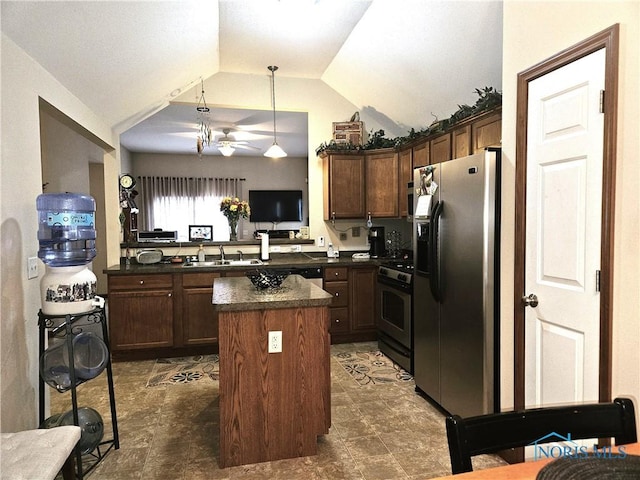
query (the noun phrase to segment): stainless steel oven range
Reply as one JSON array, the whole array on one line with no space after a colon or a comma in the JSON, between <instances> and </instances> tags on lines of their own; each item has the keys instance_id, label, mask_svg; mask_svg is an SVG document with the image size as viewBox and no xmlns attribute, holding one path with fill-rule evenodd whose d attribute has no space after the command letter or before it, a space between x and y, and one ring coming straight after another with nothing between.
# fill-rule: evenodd
<instances>
[{"instance_id":1,"label":"stainless steel oven range","mask_svg":"<svg viewBox=\"0 0 640 480\"><path fill-rule=\"evenodd\" d=\"M381 351L404 369L413 374L413 322L412 318L413 262L409 261L390 261L381 265L378 272L378 303L380 315L377 320L378 334L378 343Z\"/></svg>"}]
</instances>

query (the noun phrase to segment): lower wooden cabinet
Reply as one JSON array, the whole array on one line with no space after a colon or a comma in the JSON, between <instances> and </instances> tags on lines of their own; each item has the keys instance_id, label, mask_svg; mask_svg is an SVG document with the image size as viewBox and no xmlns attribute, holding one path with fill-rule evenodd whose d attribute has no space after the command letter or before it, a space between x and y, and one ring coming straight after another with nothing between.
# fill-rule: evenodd
<instances>
[{"instance_id":1,"label":"lower wooden cabinet","mask_svg":"<svg viewBox=\"0 0 640 480\"><path fill-rule=\"evenodd\" d=\"M351 314L351 328L352 332L375 333L376 328L377 310L376 292L377 284L377 276L378 268L374 266L368 266L364 267L354 267L350 268Z\"/></svg>"},{"instance_id":2,"label":"lower wooden cabinet","mask_svg":"<svg viewBox=\"0 0 640 480\"><path fill-rule=\"evenodd\" d=\"M202 353L215 353L218 348L218 314L212 306L213 283L222 275L227 276L244 275L244 271L236 270L223 272L207 272L130 275L108 275L108 318L112 351L115 359L139 358L165 356L177 356ZM376 335L377 304L375 300L377 268L373 265L324 267L324 289L335 297L329 310L331 343L339 343L374 340Z\"/></svg>"},{"instance_id":3,"label":"lower wooden cabinet","mask_svg":"<svg viewBox=\"0 0 640 480\"><path fill-rule=\"evenodd\" d=\"M182 274L182 346L197 345L213 345L218 343L218 315L212 304L213 286L215 279L220 277L220 273L205 273Z\"/></svg>"},{"instance_id":4,"label":"lower wooden cabinet","mask_svg":"<svg viewBox=\"0 0 640 480\"><path fill-rule=\"evenodd\" d=\"M325 267L324 274L324 289L333 295L334 299L329 311L331 340L333 344L340 343L375 340L376 334L377 302L375 301L377 284L377 266L368 265L360 267Z\"/></svg>"},{"instance_id":5,"label":"lower wooden cabinet","mask_svg":"<svg viewBox=\"0 0 640 480\"><path fill-rule=\"evenodd\" d=\"M172 275L168 274L152 275L109 276L108 315L111 347L112 351L172 347L174 343L173 326L173 307L174 303Z\"/></svg>"}]
</instances>

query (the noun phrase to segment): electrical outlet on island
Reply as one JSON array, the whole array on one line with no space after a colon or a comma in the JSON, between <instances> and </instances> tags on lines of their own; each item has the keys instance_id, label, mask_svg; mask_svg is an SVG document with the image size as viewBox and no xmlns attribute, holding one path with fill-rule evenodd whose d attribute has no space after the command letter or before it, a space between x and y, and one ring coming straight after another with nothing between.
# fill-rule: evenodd
<instances>
[{"instance_id":1,"label":"electrical outlet on island","mask_svg":"<svg viewBox=\"0 0 640 480\"><path fill-rule=\"evenodd\" d=\"M282 353L282 331L268 331L268 353Z\"/></svg>"}]
</instances>

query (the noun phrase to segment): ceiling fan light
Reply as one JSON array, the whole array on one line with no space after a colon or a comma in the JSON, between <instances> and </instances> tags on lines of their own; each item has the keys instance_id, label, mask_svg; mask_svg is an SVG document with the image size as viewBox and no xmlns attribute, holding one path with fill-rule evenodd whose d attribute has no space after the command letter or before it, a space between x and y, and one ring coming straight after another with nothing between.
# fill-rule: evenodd
<instances>
[{"instance_id":1,"label":"ceiling fan light","mask_svg":"<svg viewBox=\"0 0 640 480\"><path fill-rule=\"evenodd\" d=\"M264 156L271 158L280 158L285 157L288 155L287 154L275 141L270 148L264 153Z\"/></svg>"},{"instance_id":2,"label":"ceiling fan light","mask_svg":"<svg viewBox=\"0 0 640 480\"><path fill-rule=\"evenodd\" d=\"M221 152L223 156L230 156L235 152L235 148L234 148L230 145L222 145L218 147L219 151Z\"/></svg>"}]
</instances>

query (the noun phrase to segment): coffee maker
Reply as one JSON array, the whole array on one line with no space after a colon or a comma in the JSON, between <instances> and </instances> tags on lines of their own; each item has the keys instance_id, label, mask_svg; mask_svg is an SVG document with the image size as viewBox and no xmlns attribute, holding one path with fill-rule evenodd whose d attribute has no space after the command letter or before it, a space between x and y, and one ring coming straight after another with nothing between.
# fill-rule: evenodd
<instances>
[{"instance_id":1,"label":"coffee maker","mask_svg":"<svg viewBox=\"0 0 640 480\"><path fill-rule=\"evenodd\" d=\"M368 239L370 246L369 254L371 258L379 258L385 256L385 238L384 227L369 227Z\"/></svg>"}]
</instances>

